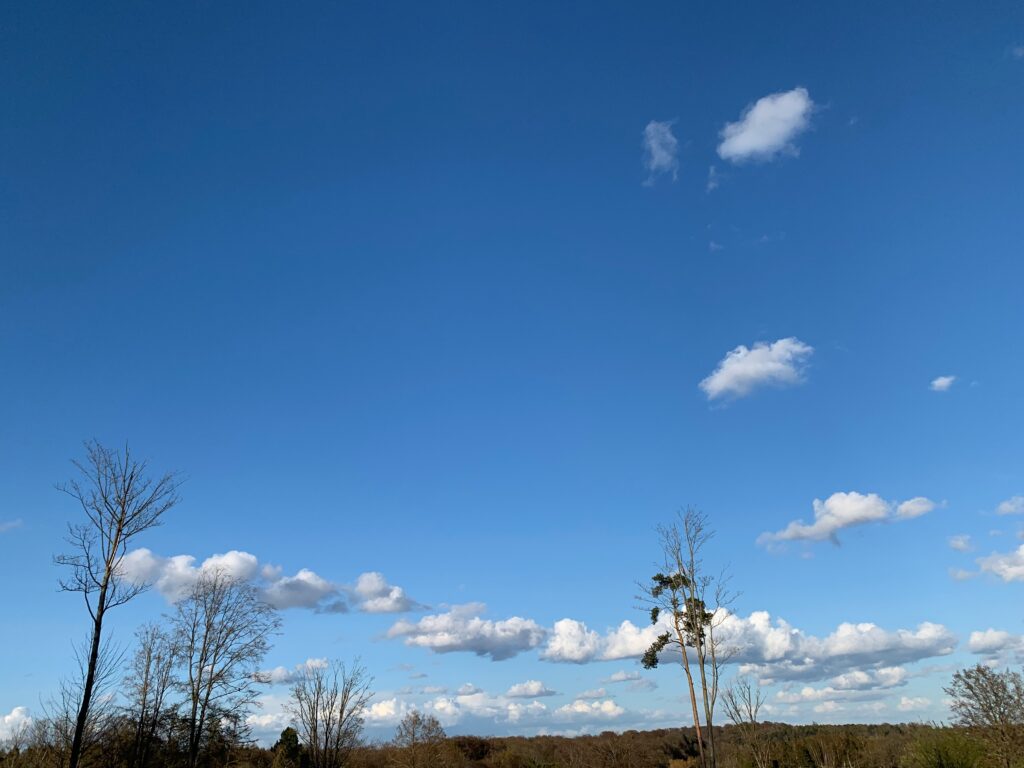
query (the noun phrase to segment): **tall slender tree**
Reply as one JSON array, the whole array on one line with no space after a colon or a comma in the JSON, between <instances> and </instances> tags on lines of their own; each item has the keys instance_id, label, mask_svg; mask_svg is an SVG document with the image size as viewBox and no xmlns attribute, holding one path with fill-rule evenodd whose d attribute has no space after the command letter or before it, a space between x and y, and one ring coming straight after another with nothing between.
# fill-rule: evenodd
<instances>
[{"instance_id":1,"label":"tall slender tree","mask_svg":"<svg viewBox=\"0 0 1024 768\"><path fill-rule=\"evenodd\" d=\"M86 442L86 458L82 461L73 461L79 475L57 488L77 500L86 520L68 525L67 541L71 548L69 552L55 557L56 563L69 569L70 573L60 581L61 590L82 594L91 622L91 636L69 757L69 768L78 768L96 686L104 620L109 609L125 604L146 588L145 584L119 578L120 565L129 547L140 534L160 524L162 516L178 502L179 477L171 472L154 479L147 474L147 463L134 458L126 446L123 453L105 447L95 441Z\"/></svg>"},{"instance_id":2,"label":"tall slender tree","mask_svg":"<svg viewBox=\"0 0 1024 768\"><path fill-rule=\"evenodd\" d=\"M649 583L641 584L642 598L649 606L651 623L656 626L664 620L666 628L645 652L642 662L646 669L658 666L661 654L669 647L677 648L686 679L698 744L700 764L705 768L715 768L717 761L715 746L714 714L718 696L721 670L731 653L718 631L729 613L727 607L734 597L727 589L728 580L724 573L713 575L707 570L703 558L704 549L713 536L704 513L691 508L679 514L676 522L657 528L662 552L662 569L652 577Z\"/></svg>"}]
</instances>

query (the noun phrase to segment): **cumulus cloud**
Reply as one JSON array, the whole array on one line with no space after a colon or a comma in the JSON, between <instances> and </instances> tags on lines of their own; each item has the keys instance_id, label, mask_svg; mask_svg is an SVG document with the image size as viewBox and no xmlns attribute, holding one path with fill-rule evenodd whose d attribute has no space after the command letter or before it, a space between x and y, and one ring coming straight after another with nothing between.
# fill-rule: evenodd
<instances>
[{"instance_id":1,"label":"cumulus cloud","mask_svg":"<svg viewBox=\"0 0 1024 768\"><path fill-rule=\"evenodd\" d=\"M813 348L793 336L768 343L759 341L749 348L744 345L737 346L722 359L714 371L698 384L710 401L724 397L738 398L748 395L755 389L762 386L792 386L802 382L805 363L813 352Z\"/></svg>"},{"instance_id":2,"label":"cumulus cloud","mask_svg":"<svg viewBox=\"0 0 1024 768\"><path fill-rule=\"evenodd\" d=\"M419 609L424 607L407 596L405 591L400 587L389 584L383 575L378 572L368 572L360 575L351 591L357 598L356 602L360 610L369 613L389 613L406 612Z\"/></svg>"},{"instance_id":3,"label":"cumulus cloud","mask_svg":"<svg viewBox=\"0 0 1024 768\"><path fill-rule=\"evenodd\" d=\"M534 621L518 617L495 621L482 618L478 615L486 610L486 606L480 603L471 603L451 607L447 613L426 616L415 622L401 620L388 629L387 637L403 639L406 645L428 648L437 653L443 653L463 651L489 657L493 660L504 660L541 645L548 632Z\"/></svg>"},{"instance_id":4,"label":"cumulus cloud","mask_svg":"<svg viewBox=\"0 0 1024 768\"><path fill-rule=\"evenodd\" d=\"M17 706L12 709L10 713L0 716L0 740L5 740L26 729L31 725L32 721L28 708L24 706Z\"/></svg>"},{"instance_id":5,"label":"cumulus cloud","mask_svg":"<svg viewBox=\"0 0 1024 768\"><path fill-rule=\"evenodd\" d=\"M859 684L878 686L899 684L903 673L896 668L908 663L951 653L956 648L956 637L943 625L926 622L913 629L886 630L872 623L843 623L825 638L811 635L766 612L756 611L745 617L725 611L717 634L743 673L755 674L764 682L833 679L830 684L836 688L849 688ZM582 622L566 619L556 623L540 657L548 661L579 663L639 658L660 633L667 630L667 618L663 615L658 624L639 627L627 621L603 634L591 630ZM623 682L639 678L637 673L619 672L602 682ZM573 638L585 640L585 654L570 644ZM666 661L673 655L666 651ZM856 671L858 675L842 677Z\"/></svg>"},{"instance_id":6,"label":"cumulus cloud","mask_svg":"<svg viewBox=\"0 0 1024 768\"><path fill-rule=\"evenodd\" d=\"M273 685L284 684L290 685L299 679L308 671L326 668L330 662L325 658L309 658L304 662L296 665L292 668L280 666L257 673L259 679Z\"/></svg>"},{"instance_id":7,"label":"cumulus cloud","mask_svg":"<svg viewBox=\"0 0 1024 768\"><path fill-rule=\"evenodd\" d=\"M620 717L625 713L625 709L610 699L602 700L586 700L578 699L557 709L552 713L556 719L565 720L589 720L593 719L612 720Z\"/></svg>"},{"instance_id":8,"label":"cumulus cloud","mask_svg":"<svg viewBox=\"0 0 1024 768\"><path fill-rule=\"evenodd\" d=\"M650 186L659 175L670 174L673 180L677 179L678 163L678 141L672 132L672 121L661 122L652 120L646 126L643 133L644 165L649 174L645 184Z\"/></svg>"},{"instance_id":9,"label":"cumulus cloud","mask_svg":"<svg viewBox=\"0 0 1024 768\"><path fill-rule=\"evenodd\" d=\"M1006 631L990 628L983 631L975 631L970 634L967 648L973 653L988 656L998 656L1009 651L1020 651L1024 645L1024 638Z\"/></svg>"},{"instance_id":10,"label":"cumulus cloud","mask_svg":"<svg viewBox=\"0 0 1024 768\"><path fill-rule=\"evenodd\" d=\"M944 392L949 390L958 377L951 375L937 377L930 382L929 388L933 391L940 392Z\"/></svg>"},{"instance_id":11,"label":"cumulus cloud","mask_svg":"<svg viewBox=\"0 0 1024 768\"><path fill-rule=\"evenodd\" d=\"M977 560L982 572L993 574L1005 582L1024 581L1024 544L1015 550L1005 553L995 553Z\"/></svg>"},{"instance_id":12,"label":"cumulus cloud","mask_svg":"<svg viewBox=\"0 0 1024 768\"><path fill-rule=\"evenodd\" d=\"M1001 502L996 509L997 514L1001 515L1024 514L1024 496L1016 495Z\"/></svg>"},{"instance_id":13,"label":"cumulus cloud","mask_svg":"<svg viewBox=\"0 0 1024 768\"><path fill-rule=\"evenodd\" d=\"M751 160L770 160L782 153L793 155L798 154L798 149L793 142L808 126L814 105L806 88L798 87L792 90L764 96L745 109L738 121L726 124L722 130L718 153L721 158L735 163Z\"/></svg>"},{"instance_id":14,"label":"cumulus cloud","mask_svg":"<svg viewBox=\"0 0 1024 768\"><path fill-rule=\"evenodd\" d=\"M607 683L616 683L636 681L641 679L639 672L628 672L620 670L605 678L602 682Z\"/></svg>"},{"instance_id":15,"label":"cumulus cloud","mask_svg":"<svg viewBox=\"0 0 1024 768\"><path fill-rule=\"evenodd\" d=\"M234 579L252 582L260 589L264 600L277 609L302 608L324 613L338 613L348 611L350 603L357 610L374 613L409 611L422 607L406 595L402 588L388 584L381 573L371 572L360 575L353 586L333 582L306 568L301 569L293 575L283 575L281 567L260 563L256 555L236 550L210 556L197 566L196 557L187 554L161 558L145 547L126 553L119 567L119 577L132 582L152 584L169 602L176 602L186 596L203 573L222 572Z\"/></svg>"},{"instance_id":16,"label":"cumulus cloud","mask_svg":"<svg viewBox=\"0 0 1024 768\"><path fill-rule=\"evenodd\" d=\"M586 700L607 698L609 694L604 687L598 687L600 688L586 690L578 694L575 698L578 700Z\"/></svg>"},{"instance_id":17,"label":"cumulus cloud","mask_svg":"<svg viewBox=\"0 0 1024 768\"><path fill-rule=\"evenodd\" d=\"M829 540L838 545L838 532L849 527L894 519L907 519L920 516L936 508L936 503L924 497L916 497L900 503L889 502L874 494L863 494L856 492L837 492L825 500L816 499L812 501L814 521L806 524L802 519L793 521L780 531L763 533L758 538L757 543L765 547L780 542L803 540L808 541L820 541Z\"/></svg>"},{"instance_id":18,"label":"cumulus cloud","mask_svg":"<svg viewBox=\"0 0 1024 768\"><path fill-rule=\"evenodd\" d=\"M555 691L548 689L540 680L529 680L522 683L512 685L504 695L509 698L536 698L557 695Z\"/></svg>"},{"instance_id":19,"label":"cumulus cloud","mask_svg":"<svg viewBox=\"0 0 1024 768\"><path fill-rule=\"evenodd\" d=\"M967 534L960 534L949 537L948 542L951 549L961 552L969 552L973 548L971 536Z\"/></svg>"}]
</instances>

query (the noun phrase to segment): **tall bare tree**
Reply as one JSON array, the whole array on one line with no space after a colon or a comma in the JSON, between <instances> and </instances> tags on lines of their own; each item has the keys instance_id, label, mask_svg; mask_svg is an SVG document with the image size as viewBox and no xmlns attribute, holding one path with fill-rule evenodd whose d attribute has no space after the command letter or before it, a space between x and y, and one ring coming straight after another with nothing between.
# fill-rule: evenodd
<instances>
[{"instance_id":1,"label":"tall bare tree","mask_svg":"<svg viewBox=\"0 0 1024 768\"><path fill-rule=\"evenodd\" d=\"M350 668L337 661L324 666L307 665L293 686L291 709L299 735L304 743L312 768L340 768L347 764L350 754L359 743L364 723L363 716L372 695L370 688L372 680L357 659Z\"/></svg>"},{"instance_id":2,"label":"tall bare tree","mask_svg":"<svg viewBox=\"0 0 1024 768\"><path fill-rule=\"evenodd\" d=\"M678 515L678 519L670 525L659 526L658 534L662 552L662 570L655 574L648 583L640 585L643 599L649 606L652 625L658 625L666 613L668 627L645 652L642 662L647 669L658 666L661 654L669 647L677 648L686 679L698 744L700 764L705 768L716 768L714 720L721 671L732 651L724 644L718 631L728 614L727 608L733 597L728 590L725 574L711 575L703 562L703 550L713 536L704 513L691 508Z\"/></svg>"},{"instance_id":3,"label":"tall bare tree","mask_svg":"<svg viewBox=\"0 0 1024 768\"><path fill-rule=\"evenodd\" d=\"M174 671L177 655L172 639L164 629L155 623L146 623L136 632L137 646L125 684L125 692L128 698L128 713L134 725L131 765L135 768L144 768L148 763L153 743L162 724L166 722L168 706L168 695L174 682Z\"/></svg>"},{"instance_id":4,"label":"tall bare tree","mask_svg":"<svg viewBox=\"0 0 1024 768\"><path fill-rule=\"evenodd\" d=\"M270 647L270 638L280 627L280 620L274 609L263 600L255 587L220 570L203 571L187 597L179 601L172 619L174 641L180 655L183 679L181 683L185 696L184 722L187 732L188 766L197 766L210 725L222 715L240 716L255 701L262 678L257 669Z\"/></svg>"},{"instance_id":5,"label":"tall bare tree","mask_svg":"<svg viewBox=\"0 0 1024 768\"><path fill-rule=\"evenodd\" d=\"M80 474L58 488L76 500L85 514L85 522L69 524L67 540L72 550L55 558L57 563L70 569L70 574L59 582L62 590L82 594L92 625L92 635L70 751L69 768L78 768L85 734L95 690L104 619L108 610L127 602L145 589L145 585L117 578L121 561L136 537L159 524L162 516L178 502L179 477L168 473L156 479L147 476L147 462L134 459L126 446L123 453L105 447L95 441L86 442L86 460L73 462Z\"/></svg>"}]
</instances>

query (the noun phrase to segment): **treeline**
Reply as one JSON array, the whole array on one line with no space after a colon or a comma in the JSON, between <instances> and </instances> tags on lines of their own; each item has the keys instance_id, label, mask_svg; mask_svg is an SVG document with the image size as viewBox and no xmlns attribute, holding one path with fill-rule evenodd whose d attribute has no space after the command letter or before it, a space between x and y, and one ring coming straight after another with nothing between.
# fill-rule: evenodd
<instances>
[{"instance_id":1,"label":"treeline","mask_svg":"<svg viewBox=\"0 0 1024 768\"><path fill-rule=\"evenodd\" d=\"M261 748L245 742L229 726L209 735L201 765L243 768L314 768L319 765L358 768L697 768L700 754L693 728L639 731L572 737L501 737L447 736L433 717L412 713L401 723L392 741L354 747L337 761L323 762L324 755L313 756L294 729L286 729L273 747ZM747 736L733 725L716 729L719 742L718 765L724 768L978 768L1020 765L1021 756L1005 761L991 759L983 742L964 729L921 725L818 725L796 726L764 722L758 726L765 743L770 744L770 758L762 764L752 755ZM128 717L110 721L95 749L85 751L83 765L129 768L138 765L135 726ZM0 765L21 768L52 768L63 764L48 743L33 743L41 734L31 734L24 743L9 749ZM177 768L188 764L188 743L183 727L175 738L173 730L154 742L146 763L153 768Z\"/></svg>"}]
</instances>

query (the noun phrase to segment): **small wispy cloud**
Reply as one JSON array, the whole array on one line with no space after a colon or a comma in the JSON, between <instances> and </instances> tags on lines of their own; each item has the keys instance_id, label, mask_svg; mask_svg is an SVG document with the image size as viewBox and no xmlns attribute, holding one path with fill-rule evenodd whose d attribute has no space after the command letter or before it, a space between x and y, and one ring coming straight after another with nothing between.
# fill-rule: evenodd
<instances>
[{"instance_id":1,"label":"small wispy cloud","mask_svg":"<svg viewBox=\"0 0 1024 768\"><path fill-rule=\"evenodd\" d=\"M13 520L0 522L0 533L4 533L18 528L23 525L23 521L19 518Z\"/></svg>"},{"instance_id":2,"label":"small wispy cloud","mask_svg":"<svg viewBox=\"0 0 1024 768\"><path fill-rule=\"evenodd\" d=\"M1001 502L996 509L996 513L1000 515L1024 514L1024 496L1016 495Z\"/></svg>"},{"instance_id":3,"label":"small wispy cloud","mask_svg":"<svg viewBox=\"0 0 1024 768\"><path fill-rule=\"evenodd\" d=\"M652 121L648 123L643 132L644 166L648 172L648 177L643 184L651 186L659 175L671 174L673 181L677 179L678 163L678 141L672 130L673 121Z\"/></svg>"},{"instance_id":4,"label":"small wispy cloud","mask_svg":"<svg viewBox=\"0 0 1024 768\"><path fill-rule=\"evenodd\" d=\"M769 343L757 342L751 348L741 344L727 353L712 373L700 382L699 386L710 400L728 396L736 398L748 395L756 388L767 385L782 386L792 386L802 382L805 363L814 351L811 347L793 336Z\"/></svg>"},{"instance_id":5,"label":"small wispy cloud","mask_svg":"<svg viewBox=\"0 0 1024 768\"><path fill-rule=\"evenodd\" d=\"M1024 59L1024 45L1018 45L1011 48L1011 56L1016 59Z\"/></svg>"},{"instance_id":6,"label":"small wispy cloud","mask_svg":"<svg viewBox=\"0 0 1024 768\"><path fill-rule=\"evenodd\" d=\"M948 542L951 549L961 552L970 552L973 548L973 543L970 535L966 534L960 534L949 537Z\"/></svg>"},{"instance_id":7,"label":"small wispy cloud","mask_svg":"<svg viewBox=\"0 0 1024 768\"><path fill-rule=\"evenodd\" d=\"M706 191L710 193L712 191L716 189L720 186L721 179L721 175L713 164L709 168L706 186Z\"/></svg>"},{"instance_id":8,"label":"small wispy cloud","mask_svg":"<svg viewBox=\"0 0 1024 768\"><path fill-rule=\"evenodd\" d=\"M800 152L794 143L795 138L808 127L814 106L806 88L798 87L789 91L771 94L761 98L745 109L738 121L725 124L720 135L722 140L718 147L718 154L722 159L735 163L751 160L770 160L782 153L796 155Z\"/></svg>"},{"instance_id":9,"label":"small wispy cloud","mask_svg":"<svg viewBox=\"0 0 1024 768\"><path fill-rule=\"evenodd\" d=\"M944 376L939 376L931 381L929 387L932 391L939 392L944 392L949 390L955 382L957 378L955 375L946 375Z\"/></svg>"}]
</instances>

